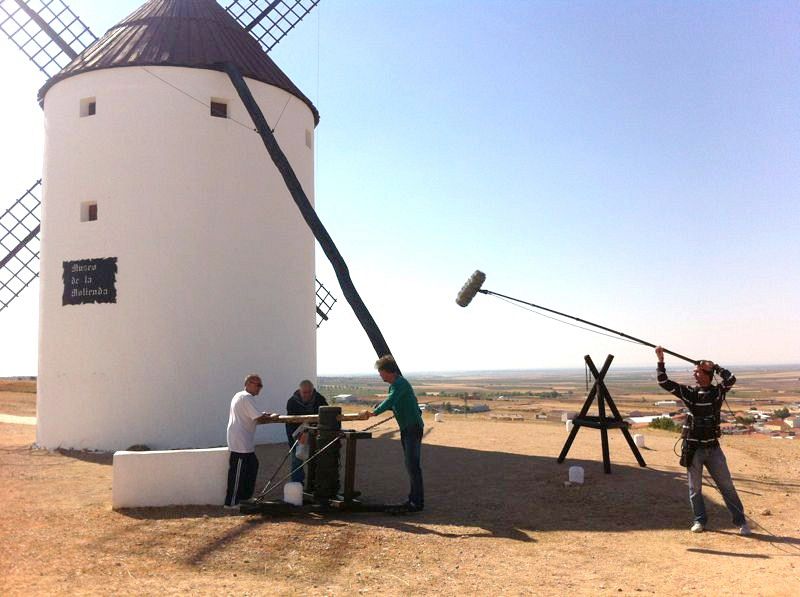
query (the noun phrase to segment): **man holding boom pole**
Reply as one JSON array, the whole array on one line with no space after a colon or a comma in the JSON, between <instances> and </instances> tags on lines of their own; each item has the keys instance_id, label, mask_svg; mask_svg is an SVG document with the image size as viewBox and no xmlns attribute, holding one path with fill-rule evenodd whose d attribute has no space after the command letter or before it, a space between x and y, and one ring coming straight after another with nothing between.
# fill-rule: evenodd
<instances>
[{"instance_id":1,"label":"man holding boom pole","mask_svg":"<svg viewBox=\"0 0 800 597\"><path fill-rule=\"evenodd\" d=\"M751 531L746 521L743 506L735 488L720 443L720 411L727 392L735 383L736 379L731 372L710 361L699 361L693 371L697 386L691 387L674 382L667 377L664 360L664 349L658 345L655 350L658 359L657 370L657 379L661 388L680 398L690 411L682 433L683 443L680 463L687 468L690 502L694 516L694 522L691 531L697 533L703 532L708 521L702 493L702 476L704 464L716 484L732 517L734 525L738 527L740 535L750 535ZM712 381L715 372L721 376L722 383L714 385Z\"/></svg>"}]
</instances>

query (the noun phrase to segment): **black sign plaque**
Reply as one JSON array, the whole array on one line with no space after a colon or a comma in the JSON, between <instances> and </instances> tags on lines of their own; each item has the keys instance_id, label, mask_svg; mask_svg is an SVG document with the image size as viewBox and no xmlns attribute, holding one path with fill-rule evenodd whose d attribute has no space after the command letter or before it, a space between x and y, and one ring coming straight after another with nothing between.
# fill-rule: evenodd
<instances>
[{"instance_id":1,"label":"black sign plaque","mask_svg":"<svg viewBox=\"0 0 800 597\"><path fill-rule=\"evenodd\" d=\"M116 287L117 257L90 259L63 262L63 274L64 290L62 300L62 305L74 305L90 303L116 303Z\"/></svg>"}]
</instances>

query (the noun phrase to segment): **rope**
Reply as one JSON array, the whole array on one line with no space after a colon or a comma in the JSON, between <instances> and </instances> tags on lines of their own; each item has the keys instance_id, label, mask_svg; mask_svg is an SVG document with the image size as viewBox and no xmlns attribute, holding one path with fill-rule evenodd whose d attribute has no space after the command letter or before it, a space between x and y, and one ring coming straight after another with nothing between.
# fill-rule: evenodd
<instances>
[{"instance_id":1,"label":"rope","mask_svg":"<svg viewBox=\"0 0 800 597\"><path fill-rule=\"evenodd\" d=\"M589 370L588 363L585 363L585 383L586 391L588 394L589 388Z\"/></svg>"},{"instance_id":2,"label":"rope","mask_svg":"<svg viewBox=\"0 0 800 597\"><path fill-rule=\"evenodd\" d=\"M361 431L365 432L370 430L394 418L394 415L391 415L372 425L367 427Z\"/></svg>"},{"instance_id":3,"label":"rope","mask_svg":"<svg viewBox=\"0 0 800 597\"><path fill-rule=\"evenodd\" d=\"M282 483L291 477L295 472L299 470L306 464L312 461L340 440L341 435L337 435L334 439L325 446L319 450L311 457L298 467L294 469L287 475L274 484L271 488L265 487L263 491L255 498L255 502L260 502L267 495L273 491Z\"/></svg>"},{"instance_id":4,"label":"rope","mask_svg":"<svg viewBox=\"0 0 800 597\"><path fill-rule=\"evenodd\" d=\"M301 469L306 464L312 461L342 437L340 435L318 451L311 457L298 467L293 470L286 476L270 487L270 485L289 456L295 448L299 441L299 438L297 439L281 461L272 477L268 480L262 490L254 500L261 501L263 497L270 493L284 481L289 478L297 471ZM360 431L366 432L394 418L394 415L391 415L374 424Z\"/></svg>"},{"instance_id":5,"label":"rope","mask_svg":"<svg viewBox=\"0 0 800 597\"><path fill-rule=\"evenodd\" d=\"M292 453L299 441L299 435L298 437L289 449L289 450L284 456L273 474L267 482L262 490L259 494L259 497L265 493L287 459Z\"/></svg>"}]
</instances>

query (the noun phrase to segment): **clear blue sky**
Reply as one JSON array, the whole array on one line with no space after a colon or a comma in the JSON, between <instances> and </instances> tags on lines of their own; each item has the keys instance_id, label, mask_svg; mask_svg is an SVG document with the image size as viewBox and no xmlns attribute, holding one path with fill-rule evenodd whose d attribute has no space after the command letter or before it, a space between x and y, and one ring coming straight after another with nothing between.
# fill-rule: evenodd
<instances>
[{"instance_id":1,"label":"clear blue sky","mask_svg":"<svg viewBox=\"0 0 800 597\"><path fill-rule=\"evenodd\" d=\"M615 353L617 366L652 363L652 350L560 325L481 294L466 310L453 304L456 293L474 268L487 272L487 288L582 317L688 354L729 364L800 363L800 239L800 6L795 2L590 2L323 0L315 11L273 51L272 57L316 104L322 114L317 133L317 209L349 265L357 286L405 371L421 371L582 366L582 355ZM4 123L0 184L3 208L40 174L41 114L33 98L44 79L5 39L0 41L1 72L13 83L0 100ZM319 374L368 371L375 354L343 299L319 332ZM0 375L35 373L36 288L0 314ZM99 35L139 5L139 1L72 0L68 3ZM332 271L318 250L318 276L342 298Z\"/></svg>"}]
</instances>

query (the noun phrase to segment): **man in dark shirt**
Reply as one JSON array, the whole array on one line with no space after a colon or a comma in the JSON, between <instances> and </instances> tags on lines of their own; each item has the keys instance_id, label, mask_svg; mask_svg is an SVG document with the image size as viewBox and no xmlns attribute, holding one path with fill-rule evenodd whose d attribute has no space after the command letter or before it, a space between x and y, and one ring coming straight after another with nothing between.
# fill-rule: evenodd
<instances>
[{"instance_id":1,"label":"man in dark shirt","mask_svg":"<svg viewBox=\"0 0 800 597\"><path fill-rule=\"evenodd\" d=\"M665 369L663 348L658 346L655 350L658 359L657 370L657 379L661 388L680 398L690 411L682 432L683 444L681 464L687 467L690 503L694 514L694 521L691 531L696 533L703 532L707 523L707 516L702 493L702 474L704 464L716 484L732 517L734 525L738 527L740 535L750 535L751 531L747 523L742 503L734 486L723 451L719 443L720 431L720 413L726 392L736 383L736 378L728 371L710 361L700 361L693 370L697 386L691 387L679 384L668 378ZM722 379L722 383L714 385L712 381L715 371Z\"/></svg>"},{"instance_id":2,"label":"man in dark shirt","mask_svg":"<svg viewBox=\"0 0 800 597\"><path fill-rule=\"evenodd\" d=\"M410 481L410 491L407 502L403 506L407 511L416 512L424 509L424 492L421 465L421 446L424 425L417 399L411 385L401 374L399 368L391 354L380 358L375 365L382 380L390 385L388 397L371 411L365 411L361 414L371 417L391 409L394 414L401 432L401 443L403 448L405 465Z\"/></svg>"},{"instance_id":3,"label":"man in dark shirt","mask_svg":"<svg viewBox=\"0 0 800 597\"><path fill-rule=\"evenodd\" d=\"M314 415L319 413L319 407L328 405L324 396L318 393L310 380L302 380L298 388L287 402L286 410L288 415ZM302 483L306 476L302 467L303 461L298 458L293 449L291 461L292 472L291 481ZM294 432L301 426L298 424L292 424L286 423L286 430L287 438L290 448L295 442Z\"/></svg>"}]
</instances>

